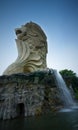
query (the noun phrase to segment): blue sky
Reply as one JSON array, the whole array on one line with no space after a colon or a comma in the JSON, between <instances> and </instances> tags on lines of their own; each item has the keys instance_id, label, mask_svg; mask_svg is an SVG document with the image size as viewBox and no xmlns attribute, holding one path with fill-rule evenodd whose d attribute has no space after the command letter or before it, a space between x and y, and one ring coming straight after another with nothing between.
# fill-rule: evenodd
<instances>
[{"instance_id":1,"label":"blue sky","mask_svg":"<svg viewBox=\"0 0 78 130\"><path fill-rule=\"evenodd\" d=\"M0 0L0 76L9 64L10 65L13 61L14 62L17 57L17 49L15 41L16 36L14 30L15 28L19 27L24 24L28 22L32 21L40 25L46 34L47 36L48 45L47 64L48 68L51 68L59 70L68 69L70 69L74 71L74 72L78 74L78 0Z\"/></svg>"}]
</instances>

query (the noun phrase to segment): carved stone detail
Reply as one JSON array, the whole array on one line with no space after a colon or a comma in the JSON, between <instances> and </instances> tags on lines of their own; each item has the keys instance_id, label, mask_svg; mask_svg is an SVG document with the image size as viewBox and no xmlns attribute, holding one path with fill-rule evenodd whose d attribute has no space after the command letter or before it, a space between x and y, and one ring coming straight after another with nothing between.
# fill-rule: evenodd
<instances>
[{"instance_id":1,"label":"carved stone detail","mask_svg":"<svg viewBox=\"0 0 78 130\"><path fill-rule=\"evenodd\" d=\"M5 75L9 75L15 73L24 73L31 72L39 70L43 70L47 68L46 62L47 46L47 39L45 34L39 25L36 24L32 22L26 24L21 26L21 28L19 28L15 29L15 30L17 37L16 41L18 52L18 56L15 62L10 65L4 72L3 74Z\"/></svg>"}]
</instances>

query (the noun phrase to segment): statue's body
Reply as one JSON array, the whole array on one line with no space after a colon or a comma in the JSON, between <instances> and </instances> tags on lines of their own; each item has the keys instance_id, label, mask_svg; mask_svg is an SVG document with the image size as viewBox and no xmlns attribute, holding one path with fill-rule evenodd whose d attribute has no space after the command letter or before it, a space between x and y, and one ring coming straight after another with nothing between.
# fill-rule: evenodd
<instances>
[{"instance_id":1,"label":"statue's body","mask_svg":"<svg viewBox=\"0 0 78 130\"><path fill-rule=\"evenodd\" d=\"M22 26L22 27L15 30L17 37L16 41L18 50L18 56L15 62L12 64L5 70L3 74L8 75L18 73L24 73L31 72L39 70L43 70L47 68L46 62L47 46L47 40L46 36L41 28L36 24L32 22L28 23L27 24Z\"/></svg>"}]
</instances>

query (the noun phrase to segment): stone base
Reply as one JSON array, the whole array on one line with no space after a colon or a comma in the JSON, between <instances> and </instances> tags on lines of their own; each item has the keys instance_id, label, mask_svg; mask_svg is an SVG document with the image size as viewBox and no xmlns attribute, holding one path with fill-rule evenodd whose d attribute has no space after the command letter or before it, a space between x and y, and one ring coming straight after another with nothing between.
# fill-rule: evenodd
<instances>
[{"instance_id":1,"label":"stone base","mask_svg":"<svg viewBox=\"0 0 78 130\"><path fill-rule=\"evenodd\" d=\"M31 73L23 74L25 73L15 74L14 74L7 76L6 75L0 76L0 119L9 119L18 117L22 116L24 117L36 115L39 115L47 112L56 110L57 106L61 106L62 104L59 98L59 94L58 89L55 84L55 81L53 75L50 70L48 71L39 71Z\"/></svg>"}]
</instances>

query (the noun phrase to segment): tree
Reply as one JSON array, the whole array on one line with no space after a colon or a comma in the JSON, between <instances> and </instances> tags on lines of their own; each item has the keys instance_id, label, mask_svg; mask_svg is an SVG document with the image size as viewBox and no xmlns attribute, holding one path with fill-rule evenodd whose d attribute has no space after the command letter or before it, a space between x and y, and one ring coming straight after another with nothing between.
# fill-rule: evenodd
<instances>
[{"instance_id":1,"label":"tree","mask_svg":"<svg viewBox=\"0 0 78 130\"><path fill-rule=\"evenodd\" d=\"M61 70L60 73L64 79L68 87L70 87L70 85L71 85L75 93L75 97L78 101L78 77L76 76L76 72L75 74L72 70L63 69L65 70Z\"/></svg>"},{"instance_id":2,"label":"tree","mask_svg":"<svg viewBox=\"0 0 78 130\"><path fill-rule=\"evenodd\" d=\"M67 77L76 77L76 73L75 73L71 70L63 69L65 70L61 70L60 73L64 78Z\"/></svg>"},{"instance_id":3,"label":"tree","mask_svg":"<svg viewBox=\"0 0 78 130\"><path fill-rule=\"evenodd\" d=\"M76 87L78 90L78 77L76 76L76 72L75 74L72 70L64 69L65 70L61 70L60 73L65 81L68 87L69 87L71 84L74 90L75 90Z\"/></svg>"}]
</instances>

